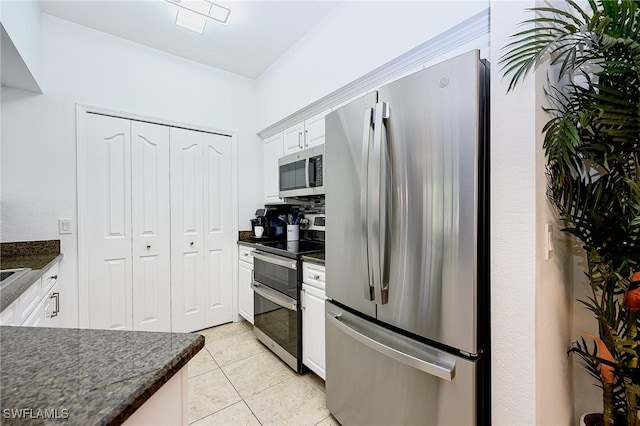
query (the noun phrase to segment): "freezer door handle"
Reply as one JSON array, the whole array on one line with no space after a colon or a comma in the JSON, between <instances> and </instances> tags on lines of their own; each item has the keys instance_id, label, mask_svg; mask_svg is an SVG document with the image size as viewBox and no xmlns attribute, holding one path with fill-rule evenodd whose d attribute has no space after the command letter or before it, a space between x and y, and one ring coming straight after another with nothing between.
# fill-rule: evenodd
<instances>
[{"instance_id":1,"label":"freezer door handle","mask_svg":"<svg viewBox=\"0 0 640 426\"><path fill-rule=\"evenodd\" d=\"M364 290L364 296L366 300L373 300L372 270L368 252L370 241L368 231L368 217L369 213L368 200L369 156L371 137L371 130L374 108L367 108L364 113L363 124L363 135L361 169L361 183L360 200L361 222L363 231L361 243L364 256L364 266L367 271L367 280L363 280Z\"/></svg>"},{"instance_id":2,"label":"freezer door handle","mask_svg":"<svg viewBox=\"0 0 640 426\"><path fill-rule=\"evenodd\" d=\"M445 366L429 360L421 359L413 355L402 352L358 331L342 321L341 314L328 311L327 316L328 321L340 330L352 338L365 345L371 349L402 363L412 368L414 368L447 381L451 382L455 376L455 364L449 366Z\"/></svg>"}]
</instances>

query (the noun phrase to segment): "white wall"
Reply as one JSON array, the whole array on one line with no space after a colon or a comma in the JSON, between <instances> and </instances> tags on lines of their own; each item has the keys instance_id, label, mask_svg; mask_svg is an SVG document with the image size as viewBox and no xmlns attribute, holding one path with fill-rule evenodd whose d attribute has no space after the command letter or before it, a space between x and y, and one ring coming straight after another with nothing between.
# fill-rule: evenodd
<instances>
[{"instance_id":1,"label":"white wall","mask_svg":"<svg viewBox=\"0 0 640 426\"><path fill-rule=\"evenodd\" d=\"M488 0L471 1L421 1L415 2L381 1L346 2L336 6L331 13L258 78L259 128L264 128L365 74L483 10L488 7Z\"/></svg>"},{"instance_id":2,"label":"white wall","mask_svg":"<svg viewBox=\"0 0 640 426\"><path fill-rule=\"evenodd\" d=\"M37 0L23 0L7 1L3 0L0 10L0 18L2 24L27 68L26 72L30 72L37 85L42 89L41 76L41 49L40 16L41 18L40 8Z\"/></svg>"},{"instance_id":3,"label":"white wall","mask_svg":"<svg viewBox=\"0 0 640 426\"><path fill-rule=\"evenodd\" d=\"M262 176L262 143L256 135L255 81L229 74L46 15L42 15L42 43L43 49L42 76L46 89L43 95L7 88L2 88L2 241L13 241L60 238L65 257L61 274L71 286L69 293L77 299L76 168L76 103L80 103L237 132L240 181L239 229L248 229L250 217L263 199L262 185L254 185ZM73 218L74 235L57 236L57 218Z\"/></svg>"},{"instance_id":4,"label":"white wall","mask_svg":"<svg viewBox=\"0 0 640 426\"><path fill-rule=\"evenodd\" d=\"M514 94L506 95L507 79L503 80L497 66L501 47L505 45L516 24L523 20L522 8L534 6L534 0L523 2L491 2L491 21L491 255L492 391L492 413L494 425L536 425L536 350L535 341L536 275L535 219L536 197L535 102L534 81L530 77Z\"/></svg>"},{"instance_id":5,"label":"white wall","mask_svg":"<svg viewBox=\"0 0 640 426\"><path fill-rule=\"evenodd\" d=\"M548 117L541 107L546 104L543 89L549 67L542 65L510 94L505 94L509 79L503 79L498 63L502 47L509 42L508 36L525 28L516 24L532 17L524 8L550 4L539 0L513 2L492 1L491 34L492 68L492 264L493 400L493 416L495 425L568 425L576 423L574 412L573 360L566 354L572 340L573 276L574 257L546 197L546 179L542 129ZM547 224L553 227L553 251L549 259L545 261ZM582 399L586 389L576 389L576 401Z\"/></svg>"},{"instance_id":6,"label":"white wall","mask_svg":"<svg viewBox=\"0 0 640 426\"><path fill-rule=\"evenodd\" d=\"M536 233L535 237L536 273L535 337L536 351L536 424L550 426L576 424L576 420L572 419L574 398L572 360L566 353L572 342L571 336L573 284L573 255L570 249L568 235L561 232L562 226L557 220L557 213L547 199L546 159L544 153L542 128L551 117L542 110L543 106L548 107L543 88L547 81L547 70L552 79L557 78L557 67L551 70L546 66L540 66L535 75L535 86L536 108L535 121L536 151L535 155L536 173L535 181L536 189ZM551 251L548 261L544 259L547 251L547 224L552 226ZM542 1L536 0L537 5L541 5Z\"/></svg>"}]
</instances>

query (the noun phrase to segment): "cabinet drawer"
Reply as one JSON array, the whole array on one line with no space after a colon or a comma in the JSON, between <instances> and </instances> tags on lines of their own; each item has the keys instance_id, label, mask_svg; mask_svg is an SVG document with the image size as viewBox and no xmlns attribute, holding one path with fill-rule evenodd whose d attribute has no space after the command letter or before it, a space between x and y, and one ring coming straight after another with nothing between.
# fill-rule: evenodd
<instances>
[{"instance_id":1,"label":"cabinet drawer","mask_svg":"<svg viewBox=\"0 0 640 426\"><path fill-rule=\"evenodd\" d=\"M42 275L42 295L43 297L47 296L48 291L55 285L58 279L59 264L57 263L54 265Z\"/></svg>"},{"instance_id":2,"label":"cabinet drawer","mask_svg":"<svg viewBox=\"0 0 640 426\"><path fill-rule=\"evenodd\" d=\"M253 264L253 257L251 252L253 251L253 247L243 246L239 246L239 259L240 261L247 262Z\"/></svg>"},{"instance_id":3,"label":"cabinet drawer","mask_svg":"<svg viewBox=\"0 0 640 426\"><path fill-rule=\"evenodd\" d=\"M16 301L3 310L0 314L0 325L9 326L15 326L20 325L20 320L18 312L18 301Z\"/></svg>"},{"instance_id":4,"label":"cabinet drawer","mask_svg":"<svg viewBox=\"0 0 640 426\"><path fill-rule=\"evenodd\" d=\"M41 290L41 280L39 277L27 290L23 292L19 299L20 303L20 309L21 313L20 322L22 322L31 314L38 303L41 299L42 295Z\"/></svg>"},{"instance_id":5,"label":"cabinet drawer","mask_svg":"<svg viewBox=\"0 0 640 426\"><path fill-rule=\"evenodd\" d=\"M303 282L312 286L320 289L325 291L325 268L324 266L306 262L303 262Z\"/></svg>"},{"instance_id":6,"label":"cabinet drawer","mask_svg":"<svg viewBox=\"0 0 640 426\"><path fill-rule=\"evenodd\" d=\"M27 326L34 327L41 326L44 319L45 301L43 300L38 304L36 309L34 309L26 319L22 325L23 326Z\"/></svg>"}]
</instances>

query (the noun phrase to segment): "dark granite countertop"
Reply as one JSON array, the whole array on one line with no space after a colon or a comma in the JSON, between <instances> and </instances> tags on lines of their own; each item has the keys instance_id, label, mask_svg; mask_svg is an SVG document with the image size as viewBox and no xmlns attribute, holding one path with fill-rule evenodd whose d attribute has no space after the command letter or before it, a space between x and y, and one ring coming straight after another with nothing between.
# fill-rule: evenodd
<instances>
[{"instance_id":1,"label":"dark granite countertop","mask_svg":"<svg viewBox=\"0 0 640 426\"><path fill-rule=\"evenodd\" d=\"M238 242L238 244L249 244L253 245L255 243L250 239L254 232L250 231L239 231Z\"/></svg>"},{"instance_id":2,"label":"dark granite countertop","mask_svg":"<svg viewBox=\"0 0 640 426\"><path fill-rule=\"evenodd\" d=\"M120 424L130 416L193 357L204 345L204 337L197 334L50 328L24 327L0 327L0 384L2 391L0 398L0 410L3 414L2 424L72 424L111 425ZM39 410L56 410L62 417L66 411L68 418L64 420L20 419L5 418L6 410L32 409L33 416Z\"/></svg>"},{"instance_id":3,"label":"dark granite countertop","mask_svg":"<svg viewBox=\"0 0 640 426\"><path fill-rule=\"evenodd\" d=\"M48 270L52 266L61 260L63 256L60 252L60 240L51 240L49 241L32 241L26 242L4 243L0 243L0 269L6 269L27 268L31 269L9 284L0 290L0 312L4 311L8 306L16 300Z\"/></svg>"},{"instance_id":4,"label":"dark granite countertop","mask_svg":"<svg viewBox=\"0 0 640 426\"><path fill-rule=\"evenodd\" d=\"M321 253L314 253L306 255L303 255L301 258L303 262L308 262L317 264L325 266L325 253L323 252Z\"/></svg>"},{"instance_id":5,"label":"dark granite countertop","mask_svg":"<svg viewBox=\"0 0 640 426\"><path fill-rule=\"evenodd\" d=\"M267 239L260 241L258 241L252 240L253 232L251 231L239 231L239 234L237 243L238 245L253 246L260 243L260 242L269 241L275 241L271 239Z\"/></svg>"}]
</instances>

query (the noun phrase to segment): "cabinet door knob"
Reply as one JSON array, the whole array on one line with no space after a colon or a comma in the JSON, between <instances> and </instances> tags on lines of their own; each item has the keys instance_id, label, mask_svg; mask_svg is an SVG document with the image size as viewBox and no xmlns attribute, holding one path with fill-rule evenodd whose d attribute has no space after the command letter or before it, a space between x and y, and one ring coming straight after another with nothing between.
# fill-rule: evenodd
<instances>
[{"instance_id":1,"label":"cabinet door knob","mask_svg":"<svg viewBox=\"0 0 640 426\"><path fill-rule=\"evenodd\" d=\"M320 277L319 275L314 275L314 279L318 280Z\"/></svg>"},{"instance_id":2,"label":"cabinet door knob","mask_svg":"<svg viewBox=\"0 0 640 426\"><path fill-rule=\"evenodd\" d=\"M58 278L57 273L56 275L52 275L50 278L50 279L55 280Z\"/></svg>"},{"instance_id":3,"label":"cabinet door knob","mask_svg":"<svg viewBox=\"0 0 640 426\"><path fill-rule=\"evenodd\" d=\"M194 244L193 240L191 243L190 241L190 245L193 246Z\"/></svg>"},{"instance_id":4,"label":"cabinet door knob","mask_svg":"<svg viewBox=\"0 0 640 426\"><path fill-rule=\"evenodd\" d=\"M149 249L151 248L151 245L147 245L146 248Z\"/></svg>"},{"instance_id":5,"label":"cabinet door knob","mask_svg":"<svg viewBox=\"0 0 640 426\"><path fill-rule=\"evenodd\" d=\"M244 255L246 258L249 254L248 253L244 253Z\"/></svg>"}]
</instances>

